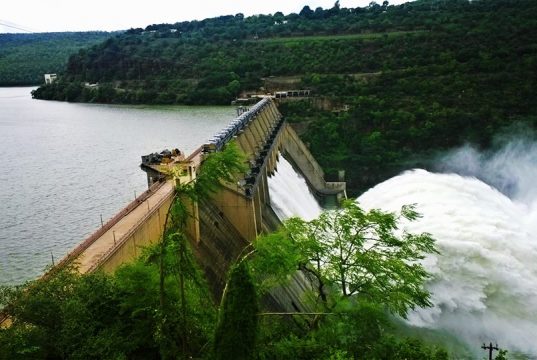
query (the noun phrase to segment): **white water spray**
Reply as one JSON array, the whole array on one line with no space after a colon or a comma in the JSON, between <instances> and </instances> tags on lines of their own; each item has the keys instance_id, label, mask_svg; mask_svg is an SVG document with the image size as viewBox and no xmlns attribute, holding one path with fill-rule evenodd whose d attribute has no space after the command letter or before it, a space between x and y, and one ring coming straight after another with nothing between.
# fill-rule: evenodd
<instances>
[{"instance_id":1,"label":"white water spray","mask_svg":"<svg viewBox=\"0 0 537 360\"><path fill-rule=\"evenodd\" d=\"M454 150L443 157L437 167L439 171L444 173L453 172L461 175L477 177L500 191L516 201L527 203L537 200L537 185L535 181L537 177L537 143L527 139L516 139L508 142L498 151L491 153L481 153L470 145Z\"/></svg>"},{"instance_id":2,"label":"white water spray","mask_svg":"<svg viewBox=\"0 0 537 360\"><path fill-rule=\"evenodd\" d=\"M381 183L360 196L358 200L362 207L396 211L404 204L417 203L417 209L424 217L418 221L403 225L407 230L413 232L430 232L436 239L441 255L428 257L424 264L433 275L433 279L427 285L432 294L433 307L412 312L408 321L413 325L446 330L465 341L472 348L478 348L484 342L497 342L501 348L523 352L537 358L537 227L536 188L533 175L537 172L537 146L527 147L518 155L519 145L511 143L495 156L483 156L474 150L467 148L455 153L450 157L450 161L457 160L459 169L467 169L465 173L478 175L501 188L511 199L496 189L473 177L465 177L453 174L435 174L422 170L410 171Z\"/></svg>"},{"instance_id":3,"label":"white water spray","mask_svg":"<svg viewBox=\"0 0 537 360\"><path fill-rule=\"evenodd\" d=\"M466 175L430 173L424 170L415 170L404 173L372 188L357 200L365 209L378 208L388 211L397 211L405 204L417 203L417 209L423 216L419 221L403 224L407 230L413 232L429 232L435 237L441 254L427 257L424 264L434 277L426 284L432 293L433 307L412 312L407 320L413 325L447 331L467 343L469 348L479 351L482 343L497 342L501 348L521 352L537 359L537 242L537 185L533 182L537 177L537 144L519 141L509 143L500 151L494 154L482 154L469 146L453 152L442 161L441 169ZM281 155L276 174L269 179L272 207L281 219L296 215L310 221L322 211L302 178Z\"/></svg>"},{"instance_id":4,"label":"white water spray","mask_svg":"<svg viewBox=\"0 0 537 360\"><path fill-rule=\"evenodd\" d=\"M304 177L294 169L290 163L279 153L277 165L277 169L274 175L268 178L268 184L272 208L280 220L284 220L293 216L298 216L309 221L319 216L322 210L314 196L311 192Z\"/></svg>"}]
</instances>

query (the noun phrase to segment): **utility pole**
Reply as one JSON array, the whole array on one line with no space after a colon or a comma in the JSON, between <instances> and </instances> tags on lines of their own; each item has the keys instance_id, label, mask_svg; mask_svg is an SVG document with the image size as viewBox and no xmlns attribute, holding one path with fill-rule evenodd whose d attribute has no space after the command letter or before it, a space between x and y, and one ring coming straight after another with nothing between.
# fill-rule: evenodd
<instances>
[{"instance_id":1,"label":"utility pole","mask_svg":"<svg viewBox=\"0 0 537 360\"><path fill-rule=\"evenodd\" d=\"M490 360L494 359L492 357L493 350L499 350L497 343L496 346L493 346L491 342L487 347L483 342L483 344L481 348L485 350L489 350L489 360Z\"/></svg>"}]
</instances>

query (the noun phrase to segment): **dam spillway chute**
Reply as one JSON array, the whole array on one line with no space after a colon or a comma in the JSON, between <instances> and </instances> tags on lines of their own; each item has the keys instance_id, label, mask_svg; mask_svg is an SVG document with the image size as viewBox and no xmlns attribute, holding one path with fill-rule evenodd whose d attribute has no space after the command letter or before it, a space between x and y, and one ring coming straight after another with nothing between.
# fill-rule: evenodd
<instances>
[{"instance_id":1,"label":"dam spillway chute","mask_svg":"<svg viewBox=\"0 0 537 360\"><path fill-rule=\"evenodd\" d=\"M322 209L309 187L304 177L279 153L276 171L268 179L271 207L281 221L289 218L293 216L297 216L309 221L319 216Z\"/></svg>"}]
</instances>

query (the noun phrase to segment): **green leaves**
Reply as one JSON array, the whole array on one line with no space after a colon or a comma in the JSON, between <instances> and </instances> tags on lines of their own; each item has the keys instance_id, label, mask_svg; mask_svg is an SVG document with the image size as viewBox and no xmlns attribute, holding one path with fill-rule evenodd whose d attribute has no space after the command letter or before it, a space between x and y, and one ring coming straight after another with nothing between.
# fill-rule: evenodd
<instances>
[{"instance_id":1,"label":"green leaves","mask_svg":"<svg viewBox=\"0 0 537 360\"><path fill-rule=\"evenodd\" d=\"M383 304L392 312L405 316L408 310L418 306L430 306L429 294L422 286L429 275L419 262L425 254L436 252L431 234L410 234L399 230L398 225L403 218L411 222L419 217L413 205L404 206L399 213L390 213L374 209L366 212L354 201L344 201L341 209L333 211L325 211L316 219L308 222L298 218L289 219L278 232L261 238L256 241L257 256L254 262L254 268L257 273L265 274L270 273L272 277L264 276L264 283L282 281L297 269L301 267L314 274L318 281L334 288L330 295L333 299L352 297L364 298L370 301Z\"/></svg>"},{"instance_id":2,"label":"green leaves","mask_svg":"<svg viewBox=\"0 0 537 360\"><path fill-rule=\"evenodd\" d=\"M181 183L177 185L174 199L166 218L165 229L160 247L159 265L159 296L160 300L159 315L159 324L156 334L157 340L160 346L160 352L163 357L174 357L179 350L185 357L192 356L197 356L208 340L206 335L212 330L214 322L214 309L210 303L211 297L208 292L207 286L198 268L189 246L186 230L188 218L198 216L193 210L192 204L208 198L222 187L224 182L234 182L237 173L245 171L244 162L244 157L235 143L230 142L222 151L211 153L204 159L197 173L196 179L187 183ZM177 184L182 169L174 168L170 173ZM179 301L173 300L178 297Z\"/></svg>"},{"instance_id":3,"label":"green leaves","mask_svg":"<svg viewBox=\"0 0 537 360\"><path fill-rule=\"evenodd\" d=\"M151 332L154 325L153 312L143 318L138 314L141 308L151 307L151 303L144 302L148 298L143 294L151 291L150 283L145 282L144 287L138 287L135 294L124 292L123 282L116 278L99 273L80 275L68 268L60 271L49 277L29 284L25 287L11 289L10 305L7 310L14 321L10 329L0 330L0 359L59 358L85 359L125 357L132 353L151 350ZM122 280L129 282L133 280L126 269L120 270ZM154 291L151 296L157 297Z\"/></svg>"},{"instance_id":4,"label":"green leaves","mask_svg":"<svg viewBox=\"0 0 537 360\"><path fill-rule=\"evenodd\" d=\"M432 348L417 340L397 338L390 333L390 312L404 317L409 310L417 306L430 306L430 295L423 285L429 275L419 262L426 254L436 252L433 238L428 234L410 234L399 229L401 221L413 221L419 218L414 205L405 206L398 212L385 212L375 209L366 211L353 201L345 201L339 210L325 211L316 219L308 222L298 218L291 218L275 233L258 238L254 244L257 253L251 262L253 273L264 287L282 284L299 268L312 279L312 289L317 292L316 300L325 314L305 321L309 325L308 332L298 326L298 331L287 330L269 334L271 341L260 348L261 358L334 359L448 359L445 350ZM303 317L295 318L295 324L302 324Z\"/></svg>"},{"instance_id":5,"label":"green leaves","mask_svg":"<svg viewBox=\"0 0 537 360\"><path fill-rule=\"evenodd\" d=\"M230 359L245 360L253 358L255 351L255 345L257 336L258 324L258 308L256 291L250 274L245 261L242 261L231 268L227 285L222 300L218 322L215 334L214 345L214 358L217 360L225 360Z\"/></svg>"},{"instance_id":6,"label":"green leaves","mask_svg":"<svg viewBox=\"0 0 537 360\"><path fill-rule=\"evenodd\" d=\"M203 162L194 185L194 190L197 196L206 196L217 191L221 186L221 182L234 182L237 174L246 171L245 156L240 150L234 141L227 143L223 151L211 153Z\"/></svg>"},{"instance_id":7,"label":"green leaves","mask_svg":"<svg viewBox=\"0 0 537 360\"><path fill-rule=\"evenodd\" d=\"M223 185L224 182L235 182L237 175L246 171L245 156L234 141L232 141L226 144L225 148L221 151L211 153L204 159L196 176L196 180L188 183L179 184L176 191L180 198L185 197L193 201L197 201L208 198L212 194L219 190ZM178 199L173 205L172 210L178 217L187 215L187 208L183 200ZM179 177L179 170L172 170L170 175L175 178Z\"/></svg>"},{"instance_id":8,"label":"green leaves","mask_svg":"<svg viewBox=\"0 0 537 360\"><path fill-rule=\"evenodd\" d=\"M79 359L138 359L157 358L161 355L176 358L183 352L196 358L209 349L204 347L212 336L216 319L216 310L207 286L189 251L183 248L183 263L185 296L184 313L180 312L181 298L178 288L178 268L180 243L182 239L175 236L169 242L170 249L166 254L166 263L171 264L165 275L166 289L166 307L162 310L159 303L159 269L157 265L142 259L119 268L114 275L95 273L80 275L70 269L59 271L49 278L30 283L23 287L5 287L0 290L0 302L12 304L6 309L14 322L9 329L0 329L0 360L60 358ZM189 342L185 348L181 348L180 341L186 331Z\"/></svg>"},{"instance_id":9,"label":"green leaves","mask_svg":"<svg viewBox=\"0 0 537 360\"><path fill-rule=\"evenodd\" d=\"M251 260L252 274L259 280L258 283L259 290L263 292L289 280L291 274L295 272L298 268L297 264L303 262L304 258L300 252L300 248L293 241L288 241L286 235L282 231L274 233L268 234L257 240L254 244L256 251L255 257Z\"/></svg>"}]
</instances>

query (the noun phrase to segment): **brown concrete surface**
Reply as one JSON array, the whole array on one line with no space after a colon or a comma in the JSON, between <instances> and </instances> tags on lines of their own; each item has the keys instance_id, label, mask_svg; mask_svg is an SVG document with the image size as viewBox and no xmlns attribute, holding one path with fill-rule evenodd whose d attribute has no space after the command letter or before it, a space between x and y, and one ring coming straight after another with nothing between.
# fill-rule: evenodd
<instances>
[{"instance_id":1,"label":"brown concrete surface","mask_svg":"<svg viewBox=\"0 0 537 360\"><path fill-rule=\"evenodd\" d=\"M170 198L174 190L173 182L169 181L146 200L142 202L133 210L114 225L79 255L75 260L78 265L80 273L85 273L92 270L106 254L112 250L116 245L121 243L123 237L131 232L133 228L141 225L146 217L160 207L162 202ZM165 213L161 215L165 217Z\"/></svg>"}]
</instances>

